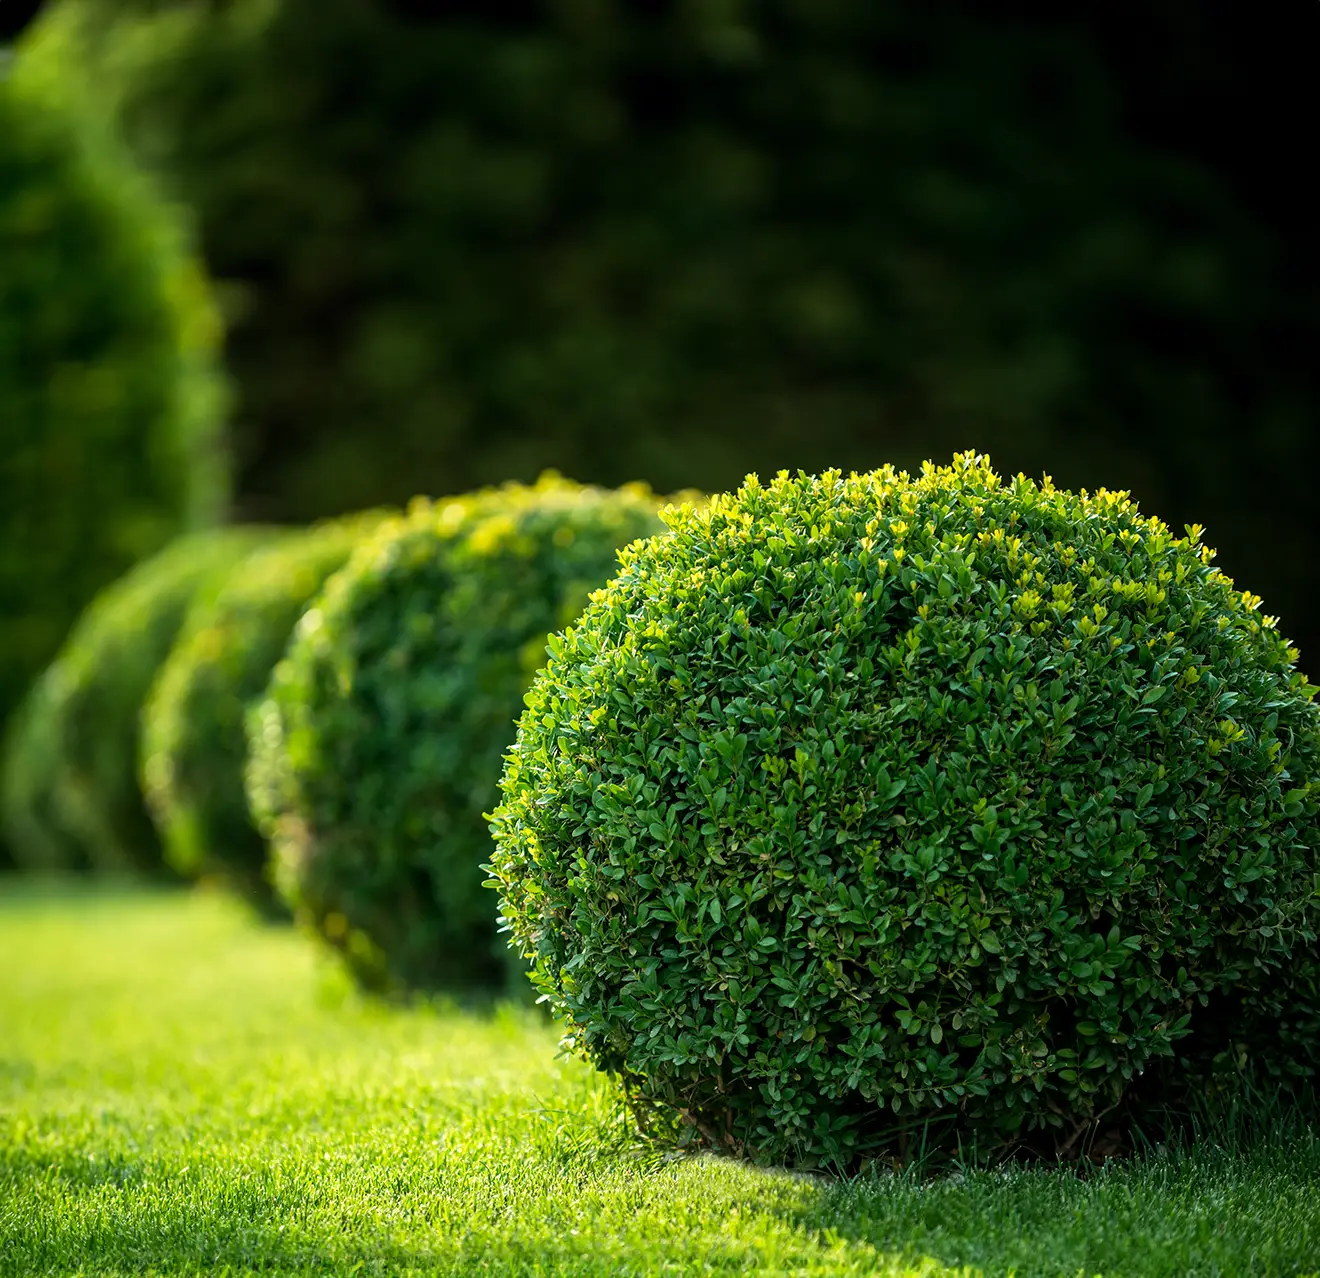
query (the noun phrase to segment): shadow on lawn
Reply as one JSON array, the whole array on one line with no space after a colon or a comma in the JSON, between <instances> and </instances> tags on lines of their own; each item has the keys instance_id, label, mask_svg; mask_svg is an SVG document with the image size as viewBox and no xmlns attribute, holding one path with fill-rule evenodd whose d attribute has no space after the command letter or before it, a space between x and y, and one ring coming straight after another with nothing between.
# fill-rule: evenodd
<instances>
[{"instance_id":1,"label":"shadow on lawn","mask_svg":"<svg viewBox=\"0 0 1320 1278\"><path fill-rule=\"evenodd\" d=\"M138 902L148 898L167 901L180 899L194 886L180 882L155 882L127 873L102 872L95 876L63 873L0 871L0 901L7 911L22 909L62 914L71 905L115 908L127 902Z\"/></svg>"},{"instance_id":2,"label":"shadow on lawn","mask_svg":"<svg viewBox=\"0 0 1320 1278\"><path fill-rule=\"evenodd\" d=\"M0 1210L0 1273L53 1272L260 1273L646 1274L662 1265L677 1273L834 1272L938 1276L972 1271L1023 1278L1064 1275L1310 1274L1320 1263L1320 1138L1232 1153L1220 1149L1112 1165L1085 1177L1041 1168L974 1172L929 1179L880 1175L842 1184L703 1158L640 1172L636 1209L591 1214L596 1182L618 1178L618 1158L580 1160L582 1203L549 1201L535 1214L496 1188L461 1222L445 1212L444 1185L401 1169L395 1192L349 1206L334 1202L334 1185L276 1175L188 1186L198 1172L124 1155L97 1162L28 1149L0 1158L0 1187L36 1178L41 1209L22 1218ZM669 1216L665 1232L657 1236L653 1206L673 1200L700 1203L700 1217Z\"/></svg>"}]
</instances>

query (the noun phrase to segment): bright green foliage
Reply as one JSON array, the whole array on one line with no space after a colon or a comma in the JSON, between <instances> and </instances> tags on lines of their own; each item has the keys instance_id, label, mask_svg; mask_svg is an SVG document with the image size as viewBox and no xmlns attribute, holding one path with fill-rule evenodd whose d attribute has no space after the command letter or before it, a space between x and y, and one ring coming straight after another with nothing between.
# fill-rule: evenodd
<instances>
[{"instance_id":1,"label":"bright green foliage","mask_svg":"<svg viewBox=\"0 0 1320 1278\"><path fill-rule=\"evenodd\" d=\"M250 792L254 810L274 843L280 887L287 897L345 956L363 982L407 987L478 986L501 983L512 957L496 933L496 900L480 888L490 845L484 816L496 799L500 765L532 675L544 659L547 632L565 625L615 569L617 548L661 529L653 496L640 485L607 492L546 475L535 486L509 485L457 499L416 503L405 516L381 526L306 615L252 722Z\"/></svg>"},{"instance_id":2,"label":"bright green foliage","mask_svg":"<svg viewBox=\"0 0 1320 1278\"><path fill-rule=\"evenodd\" d=\"M21 862L34 867L132 869L153 872L163 869L160 846L141 798L136 775L140 714L150 686L171 648L193 601L219 585L225 574L267 534L262 529L229 528L182 537L102 592L78 621L58 657L25 702L7 751L4 782L6 834Z\"/></svg>"},{"instance_id":3,"label":"bright green foliage","mask_svg":"<svg viewBox=\"0 0 1320 1278\"><path fill-rule=\"evenodd\" d=\"M344 564L359 541L382 517L373 512L326 523L305 531L283 533L236 565L216 595L199 600L189 614L183 633L160 671L144 711L141 762L142 785L170 865L182 875L220 874L263 909L275 903L265 872L266 844L249 820L243 777L246 749L244 717L248 703L262 692L300 617L327 577Z\"/></svg>"},{"instance_id":4,"label":"bright green foliage","mask_svg":"<svg viewBox=\"0 0 1320 1278\"><path fill-rule=\"evenodd\" d=\"M181 228L86 111L69 101L72 85L53 86L21 58L0 72L0 548L0 725L38 672L50 661L70 625L94 593L183 528L214 522L224 506L227 480L217 433L220 384L214 362L220 329L199 272L184 250Z\"/></svg>"},{"instance_id":5,"label":"bright green foliage","mask_svg":"<svg viewBox=\"0 0 1320 1278\"><path fill-rule=\"evenodd\" d=\"M687 1141L761 1159L845 1163L915 1142L1028 1143L1071 1153L1095 1118L1121 1102L1136 1119L1230 1049L1262 1073L1312 1072L1319 1055L1320 711L1273 621L1214 567L1195 527L1179 539L1116 492L1077 495L1020 477L1008 484L971 453L921 473L779 478L666 517L674 533L626 552L621 573L561 639L529 695L493 824L505 914L541 988L571 1023L570 1043L603 1068L621 1073L639 1116Z\"/></svg>"}]
</instances>

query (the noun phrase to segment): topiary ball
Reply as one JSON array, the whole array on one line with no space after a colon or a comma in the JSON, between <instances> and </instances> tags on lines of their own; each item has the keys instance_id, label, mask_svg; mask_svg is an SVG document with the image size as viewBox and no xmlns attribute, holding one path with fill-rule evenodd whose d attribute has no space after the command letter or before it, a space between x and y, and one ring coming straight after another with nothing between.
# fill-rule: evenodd
<instances>
[{"instance_id":1,"label":"topiary ball","mask_svg":"<svg viewBox=\"0 0 1320 1278\"><path fill-rule=\"evenodd\" d=\"M344 957L362 983L385 989L486 988L504 985L512 956L496 931L495 898L481 888L490 845L484 816L496 799L501 763L532 675L544 659L547 632L565 624L615 568L618 547L660 528L655 498L640 485L608 492L547 475L533 487L514 484L462 498L414 504L407 515L384 524L335 578L302 622L264 702L252 715L249 790L254 809L274 844L278 881L288 900Z\"/></svg>"},{"instance_id":2,"label":"topiary ball","mask_svg":"<svg viewBox=\"0 0 1320 1278\"><path fill-rule=\"evenodd\" d=\"M1135 1079L1171 1066L1173 1083L1247 1039L1276 1067L1304 1071L1320 1051L1320 1028L1297 1004L1320 972L1317 830L1320 712L1273 620L1214 567L1196 527L1178 539L1119 492L1070 493L1020 477L1007 484L970 452L946 468L777 478L666 516L673 533L625 551L620 574L561 638L528 696L492 823L504 916L579 1052L622 1077L637 1114L664 1136L755 1159L847 1165L915 1143L995 1149L1020 1141L1065 1153L1105 1110L1140 1098ZM1287 1044L1263 1031L1279 1019L1291 1024Z\"/></svg>"},{"instance_id":3,"label":"topiary ball","mask_svg":"<svg viewBox=\"0 0 1320 1278\"><path fill-rule=\"evenodd\" d=\"M43 868L94 868L159 873L165 870L160 845L144 807L136 776L140 713L149 689L194 601L219 585L230 568L267 535L264 529L234 527L183 536L100 593L78 621L55 662L29 693L10 740L4 766L6 832L21 864Z\"/></svg>"},{"instance_id":4,"label":"topiary ball","mask_svg":"<svg viewBox=\"0 0 1320 1278\"><path fill-rule=\"evenodd\" d=\"M171 867L186 878L209 874L225 879L262 911L277 910L276 898L265 872L268 849L248 815L243 776L246 756L244 717L248 703L262 693L299 617L330 574L346 562L356 545L383 517L372 511L299 531L285 530L234 565L217 593L198 601L154 683L144 711L141 756L142 786Z\"/></svg>"}]
</instances>

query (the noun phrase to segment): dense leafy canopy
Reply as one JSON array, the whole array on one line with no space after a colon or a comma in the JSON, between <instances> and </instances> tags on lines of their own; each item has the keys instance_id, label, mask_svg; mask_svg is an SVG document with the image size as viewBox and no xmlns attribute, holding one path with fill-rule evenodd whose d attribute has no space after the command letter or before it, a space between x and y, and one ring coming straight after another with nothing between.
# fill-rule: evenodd
<instances>
[{"instance_id":1,"label":"dense leafy canopy","mask_svg":"<svg viewBox=\"0 0 1320 1278\"><path fill-rule=\"evenodd\" d=\"M73 620L95 592L182 529L217 519L225 501L227 479L216 436L219 384L214 362L219 327L196 265L186 254L175 214L161 203L65 84L48 83L42 68L20 62L0 69L0 483L0 725L8 717L32 678L50 661Z\"/></svg>"},{"instance_id":2,"label":"dense leafy canopy","mask_svg":"<svg viewBox=\"0 0 1320 1278\"><path fill-rule=\"evenodd\" d=\"M619 546L660 529L655 498L640 485L607 492L546 475L534 487L512 484L460 498L418 503L366 541L302 620L287 656L276 669L267 699L252 712L250 790L254 810L275 845L277 875L288 900L340 949L363 982L396 987L478 986L504 983L511 956L496 932L496 899L480 887L490 842L483 814L494 804L502 758L532 675L545 658L546 633L566 624L613 571Z\"/></svg>"},{"instance_id":3,"label":"dense leafy canopy","mask_svg":"<svg viewBox=\"0 0 1320 1278\"><path fill-rule=\"evenodd\" d=\"M1320 709L1272 619L1216 569L1196 527L1178 539L1119 492L1072 493L1020 477L1007 484L970 452L946 468L776 479L665 517L674 532L625 551L620 574L561 637L528 696L492 826L504 913L578 1050L624 1078L639 1115L698 1144L762 1158L849 1163L914 1140L1028 1141L1067 1150L1111 1106L1139 1104L1150 1072L1162 1100L1242 1056L1281 1077L1313 1070L1320 1055L1320 849Z\"/></svg>"},{"instance_id":4,"label":"dense leafy canopy","mask_svg":"<svg viewBox=\"0 0 1320 1278\"><path fill-rule=\"evenodd\" d=\"M171 866L185 877L214 874L227 879L262 909L274 905L274 894L265 873L266 844L250 822L244 789L246 746L244 718L248 703L262 693L300 617L327 577L344 564L359 541L383 516L371 512L299 531L283 530L234 566L218 593L199 599L190 611L182 635L162 667L144 711L141 755L143 788Z\"/></svg>"},{"instance_id":5,"label":"dense leafy canopy","mask_svg":"<svg viewBox=\"0 0 1320 1278\"><path fill-rule=\"evenodd\" d=\"M218 588L231 568L267 534L257 528L227 528L181 537L100 593L80 618L56 660L37 681L16 718L4 766L5 821L8 839L21 863L45 869L94 867L159 873L164 870L161 848L143 804L136 773L141 711L150 688L194 602Z\"/></svg>"}]
</instances>

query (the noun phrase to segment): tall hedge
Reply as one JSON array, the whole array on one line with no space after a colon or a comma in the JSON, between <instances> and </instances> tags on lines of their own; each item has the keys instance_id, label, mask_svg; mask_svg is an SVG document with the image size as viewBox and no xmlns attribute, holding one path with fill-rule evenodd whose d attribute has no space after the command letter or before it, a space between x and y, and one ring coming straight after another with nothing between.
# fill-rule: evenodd
<instances>
[{"instance_id":1,"label":"tall hedge","mask_svg":"<svg viewBox=\"0 0 1320 1278\"><path fill-rule=\"evenodd\" d=\"M94 593L182 529L213 522L225 505L227 477L218 431L221 386L215 361L219 332L217 317L177 215L154 194L70 83L20 49L16 62L0 66L0 489L0 721L11 712L30 680L52 658L68 627Z\"/></svg>"},{"instance_id":2,"label":"tall hedge","mask_svg":"<svg viewBox=\"0 0 1320 1278\"><path fill-rule=\"evenodd\" d=\"M862 0L519 1L428 6L396 0L245 0L132 6L120 0L53 0L44 35L87 13L99 40L88 56L102 82L122 87L122 116L137 147L198 208L208 260L234 302L230 357L240 387L241 497L253 515L303 519L426 491L453 492L554 466L594 482L728 488L747 471L908 464L976 443L1015 469L1048 470L1065 483L1134 487L1175 522L1207 521L1231 572L1249 572L1308 651L1320 633L1320 563L1306 511L1316 464L1315 309L1293 280L1270 218L1256 217L1193 146L1136 141L1127 83L1075 23L962 4L905 6Z\"/></svg>"},{"instance_id":3,"label":"tall hedge","mask_svg":"<svg viewBox=\"0 0 1320 1278\"><path fill-rule=\"evenodd\" d=\"M180 538L99 593L77 621L56 660L35 685L18 716L4 764L5 819L11 845L21 863L40 868L93 868L163 874L166 870L160 843L145 808L136 770L143 707L149 691L193 604L220 588L231 569L271 534L265 529L244 527L209 530Z\"/></svg>"}]
</instances>

